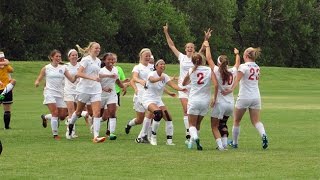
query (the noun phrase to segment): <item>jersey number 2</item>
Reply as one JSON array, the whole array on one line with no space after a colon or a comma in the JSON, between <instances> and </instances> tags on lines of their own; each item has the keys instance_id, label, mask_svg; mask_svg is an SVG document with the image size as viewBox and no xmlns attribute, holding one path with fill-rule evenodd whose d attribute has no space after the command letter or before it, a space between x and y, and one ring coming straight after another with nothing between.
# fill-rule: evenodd
<instances>
[{"instance_id":1,"label":"jersey number 2","mask_svg":"<svg viewBox=\"0 0 320 180\"><path fill-rule=\"evenodd\" d=\"M198 73L197 75L198 79L197 84L200 84L198 85L203 84L205 83L203 81L204 77L203 73Z\"/></svg>"},{"instance_id":2,"label":"jersey number 2","mask_svg":"<svg viewBox=\"0 0 320 180\"><path fill-rule=\"evenodd\" d=\"M259 80L259 70L261 69L257 69L251 68L250 71L250 75L248 79L251 80ZM256 76L254 75L257 74Z\"/></svg>"}]
</instances>

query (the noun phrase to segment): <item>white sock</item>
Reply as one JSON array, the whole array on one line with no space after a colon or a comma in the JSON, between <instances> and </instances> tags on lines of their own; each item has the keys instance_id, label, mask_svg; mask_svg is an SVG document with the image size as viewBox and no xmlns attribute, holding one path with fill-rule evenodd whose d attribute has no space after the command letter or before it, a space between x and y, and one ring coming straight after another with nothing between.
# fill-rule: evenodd
<instances>
[{"instance_id":1,"label":"white sock","mask_svg":"<svg viewBox=\"0 0 320 180\"><path fill-rule=\"evenodd\" d=\"M227 147L228 139L227 137L221 137L223 147Z\"/></svg>"},{"instance_id":2,"label":"white sock","mask_svg":"<svg viewBox=\"0 0 320 180\"><path fill-rule=\"evenodd\" d=\"M236 144L238 144L238 140L240 132L240 126L236 127L237 126L233 126L232 130L233 142L234 146Z\"/></svg>"},{"instance_id":3,"label":"white sock","mask_svg":"<svg viewBox=\"0 0 320 180\"><path fill-rule=\"evenodd\" d=\"M196 127L192 126L190 127L189 128L189 132L191 136L192 139L194 140L198 139L198 136Z\"/></svg>"},{"instance_id":4,"label":"white sock","mask_svg":"<svg viewBox=\"0 0 320 180\"><path fill-rule=\"evenodd\" d=\"M69 124L75 124L75 123L78 118L76 114L76 112L73 112L72 116L70 118Z\"/></svg>"},{"instance_id":5,"label":"white sock","mask_svg":"<svg viewBox=\"0 0 320 180\"><path fill-rule=\"evenodd\" d=\"M81 114L82 117L86 117L88 113L87 111L82 111Z\"/></svg>"},{"instance_id":6,"label":"white sock","mask_svg":"<svg viewBox=\"0 0 320 180\"><path fill-rule=\"evenodd\" d=\"M191 134L187 131L189 131L189 125L188 116L184 116L183 119L186 131L186 135L187 135Z\"/></svg>"},{"instance_id":7,"label":"white sock","mask_svg":"<svg viewBox=\"0 0 320 180\"><path fill-rule=\"evenodd\" d=\"M14 85L10 83L8 84L7 85L1 94L4 95L12 90L14 86Z\"/></svg>"},{"instance_id":8,"label":"white sock","mask_svg":"<svg viewBox=\"0 0 320 180\"><path fill-rule=\"evenodd\" d=\"M46 114L45 117L46 120L51 120L52 116L52 114Z\"/></svg>"},{"instance_id":9,"label":"white sock","mask_svg":"<svg viewBox=\"0 0 320 180\"><path fill-rule=\"evenodd\" d=\"M110 132L111 134L115 133L116 127L116 118L109 118L109 124Z\"/></svg>"},{"instance_id":10,"label":"white sock","mask_svg":"<svg viewBox=\"0 0 320 180\"><path fill-rule=\"evenodd\" d=\"M135 122L136 118L135 118L131 120L130 120L128 124L130 126L135 126L137 124Z\"/></svg>"},{"instance_id":11,"label":"white sock","mask_svg":"<svg viewBox=\"0 0 320 180\"><path fill-rule=\"evenodd\" d=\"M53 135L58 135L58 117L52 117L51 120L51 126Z\"/></svg>"},{"instance_id":12,"label":"white sock","mask_svg":"<svg viewBox=\"0 0 320 180\"><path fill-rule=\"evenodd\" d=\"M221 138L217 138L216 141L217 145L219 149L223 149L224 148L222 144Z\"/></svg>"},{"instance_id":13,"label":"white sock","mask_svg":"<svg viewBox=\"0 0 320 180\"><path fill-rule=\"evenodd\" d=\"M166 134L167 136L171 136L172 138L173 134L173 129L174 131L173 126L173 125L172 121L166 121Z\"/></svg>"},{"instance_id":14,"label":"white sock","mask_svg":"<svg viewBox=\"0 0 320 180\"><path fill-rule=\"evenodd\" d=\"M261 122L257 122L255 125L255 127L258 131L261 137L263 137L261 136L266 134L264 127L264 126Z\"/></svg>"},{"instance_id":15,"label":"white sock","mask_svg":"<svg viewBox=\"0 0 320 180\"><path fill-rule=\"evenodd\" d=\"M143 123L142 128L138 137L138 138L142 138L143 137L147 134L148 128L149 128L151 123L151 119L150 119L146 117L145 117L143 121Z\"/></svg>"},{"instance_id":16,"label":"white sock","mask_svg":"<svg viewBox=\"0 0 320 180\"><path fill-rule=\"evenodd\" d=\"M102 117L98 118L94 117L93 120L93 126L94 138L99 137L100 126L101 118Z\"/></svg>"},{"instance_id":17,"label":"white sock","mask_svg":"<svg viewBox=\"0 0 320 180\"><path fill-rule=\"evenodd\" d=\"M152 135L156 135L160 124L160 121L155 121L155 119L152 123Z\"/></svg>"},{"instance_id":18,"label":"white sock","mask_svg":"<svg viewBox=\"0 0 320 180\"><path fill-rule=\"evenodd\" d=\"M147 135L148 139L150 139L152 134L152 123L148 129Z\"/></svg>"}]
</instances>

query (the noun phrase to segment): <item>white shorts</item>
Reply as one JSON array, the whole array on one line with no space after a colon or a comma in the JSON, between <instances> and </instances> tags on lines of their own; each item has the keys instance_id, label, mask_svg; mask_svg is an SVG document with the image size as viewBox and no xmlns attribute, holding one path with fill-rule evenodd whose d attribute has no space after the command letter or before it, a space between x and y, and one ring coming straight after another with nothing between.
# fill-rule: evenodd
<instances>
[{"instance_id":1,"label":"white shorts","mask_svg":"<svg viewBox=\"0 0 320 180\"><path fill-rule=\"evenodd\" d=\"M138 97L139 96L134 96L133 101L133 109L137 112L143 112L143 114L146 110L143 106Z\"/></svg>"},{"instance_id":2,"label":"white shorts","mask_svg":"<svg viewBox=\"0 0 320 180\"><path fill-rule=\"evenodd\" d=\"M144 109L148 110L148 106L153 103L154 104L155 104L159 107L165 106L162 100L158 101L154 101L150 100L149 101L145 101L142 103L144 108Z\"/></svg>"},{"instance_id":3,"label":"white shorts","mask_svg":"<svg viewBox=\"0 0 320 180\"><path fill-rule=\"evenodd\" d=\"M64 94L64 101L67 101L65 102L69 101L76 102L76 96L78 95L74 94Z\"/></svg>"},{"instance_id":4,"label":"white shorts","mask_svg":"<svg viewBox=\"0 0 320 180\"><path fill-rule=\"evenodd\" d=\"M101 101L101 96L100 92L99 94L93 94L79 93L76 98L79 101L83 103L88 103L86 104L93 102Z\"/></svg>"},{"instance_id":5,"label":"white shorts","mask_svg":"<svg viewBox=\"0 0 320 180\"><path fill-rule=\"evenodd\" d=\"M223 116L232 116L234 107L234 103L219 102L218 104L217 102L213 108L211 115L211 117L217 118L219 119L223 119Z\"/></svg>"},{"instance_id":6,"label":"white shorts","mask_svg":"<svg viewBox=\"0 0 320 180\"><path fill-rule=\"evenodd\" d=\"M55 103L58 108L65 108L67 107L65 101L64 103L63 97L59 97L48 95L44 95L44 99L43 104L47 105L48 104Z\"/></svg>"},{"instance_id":7,"label":"white shorts","mask_svg":"<svg viewBox=\"0 0 320 180\"><path fill-rule=\"evenodd\" d=\"M236 102L235 107L238 109L248 109L246 108L255 109L261 109L261 99L259 98L255 99L237 99Z\"/></svg>"},{"instance_id":8,"label":"white shorts","mask_svg":"<svg viewBox=\"0 0 320 180\"><path fill-rule=\"evenodd\" d=\"M194 115L196 115L205 116L208 111L209 107L209 103L211 102L207 101L199 101L191 102L189 101L187 105L187 114Z\"/></svg>"},{"instance_id":9,"label":"white shorts","mask_svg":"<svg viewBox=\"0 0 320 180\"><path fill-rule=\"evenodd\" d=\"M110 94L110 96L107 96L101 97L101 109L107 109L107 105L110 104L117 104L118 100L118 98L117 94Z\"/></svg>"}]
</instances>

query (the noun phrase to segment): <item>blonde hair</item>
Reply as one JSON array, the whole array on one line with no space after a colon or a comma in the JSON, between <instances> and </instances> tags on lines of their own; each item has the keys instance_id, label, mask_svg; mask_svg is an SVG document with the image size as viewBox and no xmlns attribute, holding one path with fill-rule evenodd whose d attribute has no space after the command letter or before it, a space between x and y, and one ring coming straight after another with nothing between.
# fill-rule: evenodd
<instances>
[{"instance_id":1,"label":"blonde hair","mask_svg":"<svg viewBox=\"0 0 320 180\"><path fill-rule=\"evenodd\" d=\"M151 50L148 48L143 48L139 53L139 58L140 62L142 59L142 55L146 52L150 52L151 56L152 55Z\"/></svg>"},{"instance_id":2,"label":"blonde hair","mask_svg":"<svg viewBox=\"0 0 320 180\"><path fill-rule=\"evenodd\" d=\"M89 52L91 48L94 44L99 44L96 42L90 42L88 46L84 48L81 48L77 43L76 46L80 54L82 54L84 56L89 55Z\"/></svg>"},{"instance_id":3,"label":"blonde hair","mask_svg":"<svg viewBox=\"0 0 320 180\"><path fill-rule=\"evenodd\" d=\"M197 53L197 52L193 54L192 57L192 61L195 66L205 65L206 61L205 56L203 54L199 53Z\"/></svg>"},{"instance_id":4,"label":"blonde hair","mask_svg":"<svg viewBox=\"0 0 320 180\"><path fill-rule=\"evenodd\" d=\"M262 51L260 47L256 48L250 47L246 49L245 52L245 53L248 57L250 59L254 61L258 58L259 58L261 54L261 50Z\"/></svg>"}]
</instances>

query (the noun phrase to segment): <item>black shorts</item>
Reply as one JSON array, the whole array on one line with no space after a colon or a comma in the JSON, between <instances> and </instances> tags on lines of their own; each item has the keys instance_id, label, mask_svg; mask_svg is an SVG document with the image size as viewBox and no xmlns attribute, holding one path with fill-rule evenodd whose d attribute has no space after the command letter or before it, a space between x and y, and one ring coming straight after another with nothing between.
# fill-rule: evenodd
<instances>
[{"instance_id":1,"label":"black shorts","mask_svg":"<svg viewBox=\"0 0 320 180\"><path fill-rule=\"evenodd\" d=\"M117 93L118 99L118 106L120 106L120 93L121 92Z\"/></svg>"},{"instance_id":2,"label":"black shorts","mask_svg":"<svg viewBox=\"0 0 320 180\"><path fill-rule=\"evenodd\" d=\"M10 92L6 93L5 96L4 100L2 102L0 101L2 104L12 104L13 102L13 94L11 90ZM0 90L0 93L4 92L2 91L4 90Z\"/></svg>"}]
</instances>

